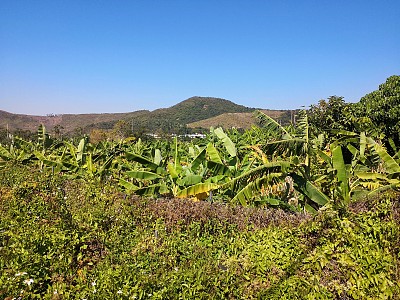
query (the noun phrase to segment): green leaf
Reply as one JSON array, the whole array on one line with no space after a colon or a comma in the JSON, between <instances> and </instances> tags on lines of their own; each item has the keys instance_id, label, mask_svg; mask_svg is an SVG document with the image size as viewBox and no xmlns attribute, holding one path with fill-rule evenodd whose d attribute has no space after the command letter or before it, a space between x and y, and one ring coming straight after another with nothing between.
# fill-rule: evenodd
<instances>
[{"instance_id":1,"label":"green leaf","mask_svg":"<svg viewBox=\"0 0 400 300\"><path fill-rule=\"evenodd\" d=\"M178 178L179 175L177 171L172 163L168 163L167 168L170 175L172 179Z\"/></svg>"},{"instance_id":2,"label":"green leaf","mask_svg":"<svg viewBox=\"0 0 400 300\"><path fill-rule=\"evenodd\" d=\"M207 164L207 168L211 171L213 175L229 175L230 173L230 168L222 164L211 161L208 161Z\"/></svg>"},{"instance_id":3,"label":"green leaf","mask_svg":"<svg viewBox=\"0 0 400 300\"><path fill-rule=\"evenodd\" d=\"M366 158L365 157L365 151L367 143L365 132L362 132L360 135L360 161L364 163Z\"/></svg>"},{"instance_id":4,"label":"green leaf","mask_svg":"<svg viewBox=\"0 0 400 300\"><path fill-rule=\"evenodd\" d=\"M332 151L332 163L334 168L337 172L337 178L339 182L340 187L341 195L344 201L344 204L347 205L350 201L350 191L348 179L346 172L346 169L343 157L342 152L341 146L336 146Z\"/></svg>"},{"instance_id":5,"label":"green leaf","mask_svg":"<svg viewBox=\"0 0 400 300\"><path fill-rule=\"evenodd\" d=\"M59 162L50 160L45 157L42 153L38 151L34 151L34 154L38 160L39 159L42 163L43 161L43 164L48 166L52 166L56 167L57 166L61 166L61 163Z\"/></svg>"},{"instance_id":6,"label":"green leaf","mask_svg":"<svg viewBox=\"0 0 400 300\"><path fill-rule=\"evenodd\" d=\"M329 202L330 199L309 181L307 180L303 177L297 174L293 173L289 176L291 176L296 184L296 186L297 190L306 196L312 201L319 205L320 206L322 206Z\"/></svg>"},{"instance_id":7,"label":"green leaf","mask_svg":"<svg viewBox=\"0 0 400 300\"><path fill-rule=\"evenodd\" d=\"M274 162L270 162L249 170L249 171L244 172L238 176L234 178L228 182L223 184L221 188L228 188L232 191L236 191L239 188L244 184L247 185L249 181L253 181L257 178L261 178L270 174L282 174L290 165L290 163L285 161L276 161Z\"/></svg>"},{"instance_id":8,"label":"green leaf","mask_svg":"<svg viewBox=\"0 0 400 300\"><path fill-rule=\"evenodd\" d=\"M263 201L266 201L264 202L272 206L276 206L280 205L281 201L278 199L267 197L262 198Z\"/></svg>"},{"instance_id":9,"label":"green leaf","mask_svg":"<svg viewBox=\"0 0 400 300\"><path fill-rule=\"evenodd\" d=\"M126 159L130 161L134 161L139 163L148 168L154 171L158 168L158 165L156 164L151 160L147 158L133 153L127 152L125 154Z\"/></svg>"},{"instance_id":10,"label":"green leaf","mask_svg":"<svg viewBox=\"0 0 400 300\"><path fill-rule=\"evenodd\" d=\"M100 174L104 174L110 167L114 158L114 155L111 155L101 167L99 172Z\"/></svg>"},{"instance_id":11,"label":"green leaf","mask_svg":"<svg viewBox=\"0 0 400 300\"><path fill-rule=\"evenodd\" d=\"M159 194L163 194L167 193L168 189L166 189L165 185L160 183L158 184L156 184L145 187L139 188L136 190L135 191L136 194L141 195L154 196Z\"/></svg>"},{"instance_id":12,"label":"green leaf","mask_svg":"<svg viewBox=\"0 0 400 300\"><path fill-rule=\"evenodd\" d=\"M86 138L82 138L78 146L77 151L76 162L77 160L78 165L83 165L85 162L86 158L85 149L86 151L86 147L87 141L86 143Z\"/></svg>"},{"instance_id":13,"label":"green leaf","mask_svg":"<svg viewBox=\"0 0 400 300\"><path fill-rule=\"evenodd\" d=\"M375 152L376 151L380 157L384 162L386 167L386 171L390 174L396 173L400 173L400 167L398 163L388 154L384 147L376 143L374 145Z\"/></svg>"},{"instance_id":14,"label":"green leaf","mask_svg":"<svg viewBox=\"0 0 400 300\"><path fill-rule=\"evenodd\" d=\"M220 156L218 151L211 142L207 146L207 154L209 155L210 161L223 165L223 163Z\"/></svg>"},{"instance_id":15,"label":"green leaf","mask_svg":"<svg viewBox=\"0 0 400 300\"><path fill-rule=\"evenodd\" d=\"M159 166L162 160L162 157L160 149L155 149L154 158L154 163Z\"/></svg>"},{"instance_id":16,"label":"green leaf","mask_svg":"<svg viewBox=\"0 0 400 300\"><path fill-rule=\"evenodd\" d=\"M203 178L203 176L199 175L190 174L181 179L179 183L181 185L188 186L197 184L201 182Z\"/></svg>"},{"instance_id":17,"label":"green leaf","mask_svg":"<svg viewBox=\"0 0 400 300\"><path fill-rule=\"evenodd\" d=\"M282 173L271 173L269 174L264 176L256 179L247 184L247 185L236 194L232 200L234 202L239 202L241 205L246 206L249 200L253 200L255 196L259 195L261 192L262 187L272 182L276 181L276 179L282 176Z\"/></svg>"},{"instance_id":18,"label":"green leaf","mask_svg":"<svg viewBox=\"0 0 400 300\"><path fill-rule=\"evenodd\" d=\"M138 179L141 180L151 180L163 178L163 177L155 173L147 171L129 171L125 173L127 174L126 175L132 178Z\"/></svg>"},{"instance_id":19,"label":"green leaf","mask_svg":"<svg viewBox=\"0 0 400 300\"><path fill-rule=\"evenodd\" d=\"M206 182L208 183L201 183L194 185L191 186L182 190L181 190L177 193L177 197L182 198L184 198L198 195L218 188L220 184L210 183Z\"/></svg>"},{"instance_id":20,"label":"green leaf","mask_svg":"<svg viewBox=\"0 0 400 300\"><path fill-rule=\"evenodd\" d=\"M7 149L0 145L0 156L2 159L7 161L12 159L12 155L10 153Z\"/></svg>"},{"instance_id":21,"label":"green leaf","mask_svg":"<svg viewBox=\"0 0 400 300\"><path fill-rule=\"evenodd\" d=\"M292 137L291 136L283 126L282 126L278 123L272 118L262 112L258 110L254 113L259 122L267 131L272 132L278 133L282 135L286 135L290 137Z\"/></svg>"},{"instance_id":22,"label":"green leaf","mask_svg":"<svg viewBox=\"0 0 400 300\"><path fill-rule=\"evenodd\" d=\"M194 159L191 164L191 170L194 171L199 167L199 165L205 161L206 151L207 148L205 146Z\"/></svg>"},{"instance_id":23,"label":"green leaf","mask_svg":"<svg viewBox=\"0 0 400 300\"><path fill-rule=\"evenodd\" d=\"M119 185L124 187L126 189L131 191L135 191L139 189L140 188L134 185L134 184L123 179L120 179L119 181Z\"/></svg>"},{"instance_id":24,"label":"green leaf","mask_svg":"<svg viewBox=\"0 0 400 300\"><path fill-rule=\"evenodd\" d=\"M226 149L230 156L234 157L237 155L237 151L235 146L231 139L226 135L222 129L222 128L218 127L220 128L215 129L214 132L217 136L223 143Z\"/></svg>"},{"instance_id":25,"label":"green leaf","mask_svg":"<svg viewBox=\"0 0 400 300\"><path fill-rule=\"evenodd\" d=\"M304 207L305 211L306 211L311 214L315 215L317 212L314 208L307 203L306 203Z\"/></svg>"},{"instance_id":26,"label":"green leaf","mask_svg":"<svg viewBox=\"0 0 400 300\"><path fill-rule=\"evenodd\" d=\"M389 180L387 176L383 174L370 172L356 172L355 175L359 178L365 180L371 180L375 181L380 179L383 180Z\"/></svg>"},{"instance_id":27,"label":"green leaf","mask_svg":"<svg viewBox=\"0 0 400 300\"><path fill-rule=\"evenodd\" d=\"M318 149L317 148L316 152L327 164L331 165L332 162L331 157L322 151Z\"/></svg>"}]
</instances>

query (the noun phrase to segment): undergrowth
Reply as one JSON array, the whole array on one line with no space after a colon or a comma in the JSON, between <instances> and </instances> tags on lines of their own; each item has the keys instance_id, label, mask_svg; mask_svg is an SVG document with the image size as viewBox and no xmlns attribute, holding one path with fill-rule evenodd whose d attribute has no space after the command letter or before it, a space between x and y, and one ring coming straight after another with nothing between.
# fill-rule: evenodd
<instances>
[{"instance_id":1,"label":"undergrowth","mask_svg":"<svg viewBox=\"0 0 400 300\"><path fill-rule=\"evenodd\" d=\"M73 180L45 174L24 167L15 167L0 170L0 298L5 299L116 299L400 299L400 275L399 194L388 193L352 204L346 212L339 213L328 206L315 216L258 208L233 207L223 204L174 199L166 200L145 199L125 195L112 185L95 181Z\"/></svg>"}]
</instances>

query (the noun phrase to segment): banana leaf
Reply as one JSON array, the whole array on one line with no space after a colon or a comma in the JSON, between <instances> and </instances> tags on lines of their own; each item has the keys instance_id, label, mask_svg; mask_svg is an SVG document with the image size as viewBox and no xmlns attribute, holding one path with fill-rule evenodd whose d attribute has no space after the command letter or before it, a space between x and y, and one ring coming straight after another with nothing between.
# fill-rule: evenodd
<instances>
[{"instance_id":1,"label":"banana leaf","mask_svg":"<svg viewBox=\"0 0 400 300\"><path fill-rule=\"evenodd\" d=\"M134 185L134 184L123 179L120 179L119 181L119 185L130 191L135 191L139 189L140 188Z\"/></svg>"},{"instance_id":2,"label":"banana leaf","mask_svg":"<svg viewBox=\"0 0 400 300\"><path fill-rule=\"evenodd\" d=\"M384 147L376 143L374 145L375 152L376 151L380 157L384 162L386 167L386 171L390 174L396 173L400 173L400 167L396 160L391 157L387 152Z\"/></svg>"},{"instance_id":3,"label":"banana leaf","mask_svg":"<svg viewBox=\"0 0 400 300\"><path fill-rule=\"evenodd\" d=\"M329 197L327 196L323 193L315 186L309 181L303 177L293 172L290 176L292 177L295 184L295 188L301 193L306 196L312 201L320 206L323 206L330 201Z\"/></svg>"},{"instance_id":4,"label":"banana leaf","mask_svg":"<svg viewBox=\"0 0 400 300\"><path fill-rule=\"evenodd\" d=\"M211 142L207 146L207 151L206 149L208 156L209 154L210 161L214 162L215 163L223 165L223 163L220 156L218 151Z\"/></svg>"},{"instance_id":5,"label":"banana leaf","mask_svg":"<svg viewBox=\"0 0 400 300\"><path fill-rule=\"evenodd\" d=\"M232 200L233 203L239 202L242 206L246 206L249 200L253 200L255 196L260 195L263 186L269 184L278 178L282 176L282 173L271 173L259 178L258 178L253 181L249 183L236 194Z\"/></svg>"},{"instance_id":6,"label":"banana leaf","mask_svg":"<svg viewBox=\"0 0 400 300\"><path fill-rule=\"evenodd\" d=\"M177 193L177 197L181 198L185 198L190 197L209 192L209 191L217 189L220 185L215 183L205 182L207 183L199 183L195 185L190 186L182 190L181 190Z\"/></svg>"},{"instance_id":7,"label":"banana leaf","mask_svg":"<svg viewBox=\"0 0 400 300\"><path fill-rule=\"evenodd\" d=\"M13 157L9 151L7 149L0 145L0 158L1 158L6 161L8 161L12 159Z\"/></svg>"},{"instance_id":8,"label":"banana leaf","mask_svg":"<svg viewBox=\"0 0 400 300\"><path fill-rule=\"evenodd\" d=\"M206 151L207 148L205 146L194 159L191 164L191 170L194 171L199 167L199 165L205 161Z\"/></svg>"},{"instance_id":9,"label":"banana leaf","mask_svg":"<svg viewBox=\"0 0 400 300\"><path fill-rule=\"evenodd\" d=\"M155 171L159 166L156 164L151 160L147 158L133 153L127 152L125 154L126 159L130 161L134 161L139 163L153 171Z\"/></svg>"},{"instance_id":10,"label":"banana leaf","mask_svg":"<svg viewBox=\"0 0 400 300\"><path fill-rule=\"evenodd\" d=\"M226 149L230 156L235 157L236 157L237 153L237 151L235 145L230 138L226 135L222 129L222 128L218 127L220 128L215 129L214 132L218 138L222 141Z\"/></svg>"},{"instance_id":11,"label":"banana leaf","mask_svg":"<svg viewBox=\"0 0 400 300\"><path fill-rule=\"evenodd\" d=\"M203 176L199 175L190 174L180 179L177 183L178 184L182 186L189 186L197 184L201 182L203 178Z\"/></svg>"},{"instance_id":12,"label":"banana leaf","mask_svg":"<svg viewBox=\"0 0 400 300\"><path fill-rule=\"evenodd\" d=\"M346 168L343 157L342 152L341 146L340 145L332 149L332 163L334 168L337 172L336 174L339 184L342 198L343 198L345 204L347 205L350 201L350 191L349 182L346 171Z\"/></svg>"},{"instance_id":13,"label":"banana leaf","mask_svg":"<svg viewBox=\"0 0 400 300\"><path fill-rule=\"evenodd\" d=\"M130 171L126 172L126 175L132 178L138 179L141 180L150 180L159 179L163 178L163 177L155 173L147 171Z\"/></svg>"},{"instance_id":14,"label":"banana leaf","mask_svg":"<svg viewBox=\"0 0 400 300\"><path fill-rule=\"evenodd\" d=\"M290 136L286 129L277 122L272 118L262 112L258 110L254 112L254 116L258 119L260 123L268 132L272 132L277 133L283 136L284 135Z\"/></svg>"}]
</instances>

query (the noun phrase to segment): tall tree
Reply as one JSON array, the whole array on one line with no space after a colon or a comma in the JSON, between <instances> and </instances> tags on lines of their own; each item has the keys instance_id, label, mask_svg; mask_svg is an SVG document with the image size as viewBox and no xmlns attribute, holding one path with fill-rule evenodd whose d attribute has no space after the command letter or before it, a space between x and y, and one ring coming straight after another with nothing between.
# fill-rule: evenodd
<instances>
[{"instance_id":1,"label":"tall tree","mask_svg":"<svg viewBox=\"0 0 400 300\"><path fill-rule=\"evenodd\" d=\"M366 119L369 118L371 122L363 122L365 131L372 130L377 130L385 134L384 140L394 139L393 140L398 148L400 145L400 76L396 75L393 75L386 80L386 82L380 85L379 89L366 95L357 103L353 107L354 113L357 117Z\"/></svg>"}]
</instances>

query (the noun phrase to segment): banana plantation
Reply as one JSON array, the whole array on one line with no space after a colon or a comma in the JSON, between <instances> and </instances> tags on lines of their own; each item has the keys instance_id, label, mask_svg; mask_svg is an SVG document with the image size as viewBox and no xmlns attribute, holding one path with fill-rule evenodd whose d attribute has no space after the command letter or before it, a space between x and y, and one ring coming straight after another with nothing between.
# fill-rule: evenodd
<instances>
[{"instance_id":1,"label":"banana plantation","mask_svg":"<svg viewBox=\"0 0 400 300\"><path fill-rule=\"evenodd\" d=\"M11 164L20 164L32 166L44 173L61 175L70 178L80 178L102 182L111 182L126 193L155 198L180 198L196 200L225 202L245 206L256 206L263 205L288 209L293 211L314 213L328 204L340 208L346 207L350 201L390 189L398 189L400 185L400 153L393 142L391 152L395 154L391 156L382 141L370 137L364 132L358 133L341 130L336 133L337 137L334 141L321 133L313 134L305 112L301 112L296 125L285 128L260 111L256 113L262 127L256 127L242 134L235 130L224 132L221 128L211 129L207 138L190 142L180 142L177 138L167 141L144 142L140 140L122 140L118 142L101 142L93 146L85 137L75 145L71 142L52 140L43 126L39 127L37 141L26 141L15 137L9 147L0 146L1 167L5 168Z\"/></svg>"}]
</instances>

